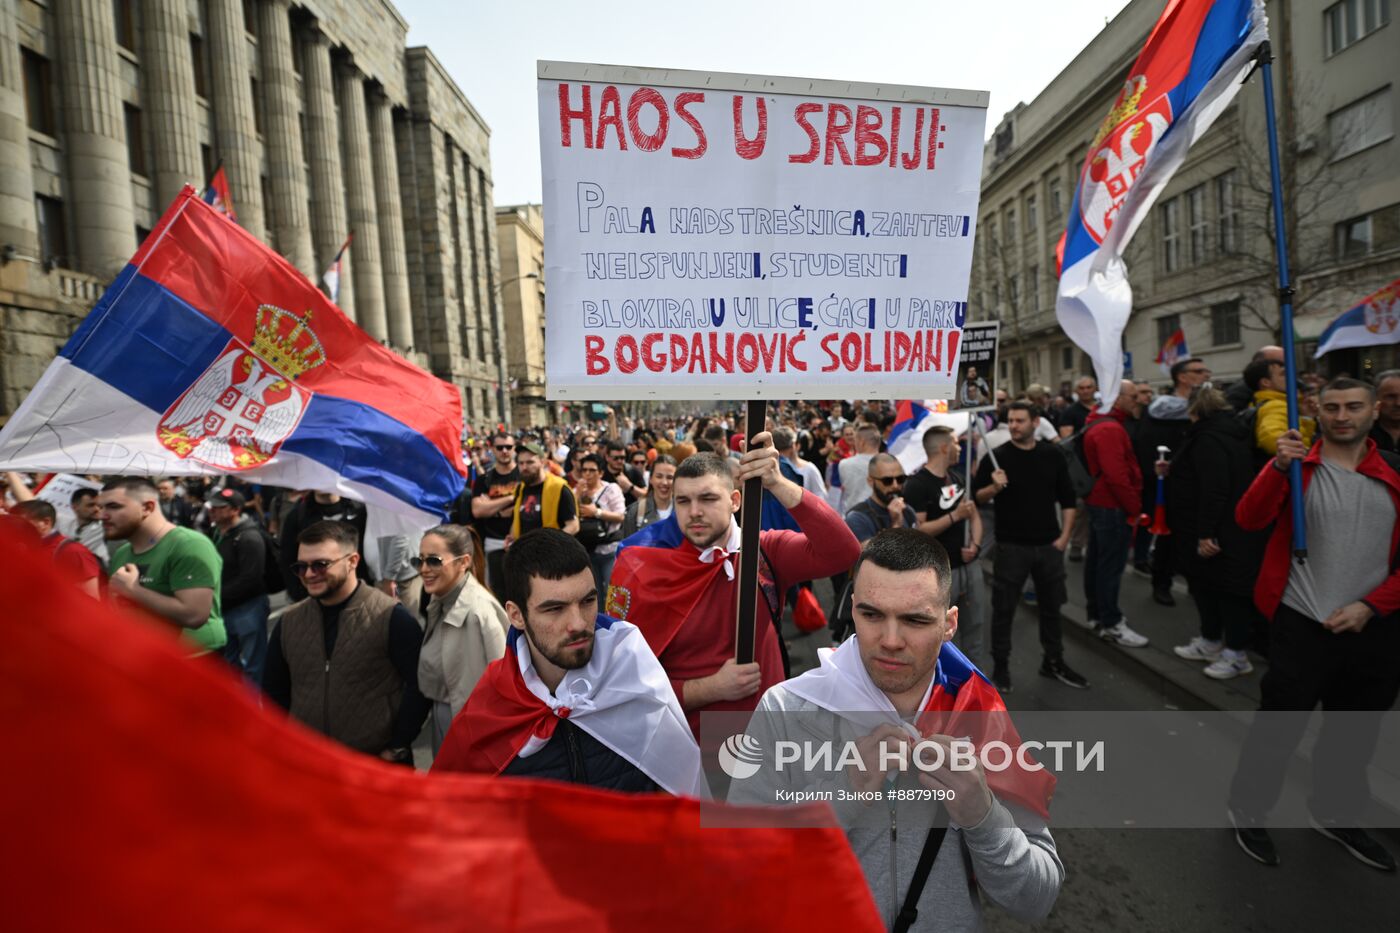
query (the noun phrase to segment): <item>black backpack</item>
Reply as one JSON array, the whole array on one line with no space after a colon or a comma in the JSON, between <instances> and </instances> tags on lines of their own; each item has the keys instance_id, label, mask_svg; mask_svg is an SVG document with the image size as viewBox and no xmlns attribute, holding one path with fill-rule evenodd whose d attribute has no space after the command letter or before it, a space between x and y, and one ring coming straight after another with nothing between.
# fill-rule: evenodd
<instances>
[{"instance_id":1,"label":"black backpack","mask_svg":"<svg viewBox=\"0 0 1400 933\"><path fill-rule=\"evenodd\" d=\"M252 530L261 537L264 547L264 557L262 579L265 592L269 596L285 591L286 585L280 563L280 544L262 525L252 522L251 529L245 528L240 534Z\"/></svg>"},{"instance_id":2,"label":"black backpack","mask_svg":"<svg viewBox=\"0 0 1400 933\"><path fill-rule=\"evenodd\" d=\"M1084 450L1084 438L1088 431L1102 422L1096 421L1069 436L1054 442L1056 448L1065 459L1071 484L1077 499L1085 499L1097 483L1097 477L1090 472Z\"/></svg>"}]
</instances>

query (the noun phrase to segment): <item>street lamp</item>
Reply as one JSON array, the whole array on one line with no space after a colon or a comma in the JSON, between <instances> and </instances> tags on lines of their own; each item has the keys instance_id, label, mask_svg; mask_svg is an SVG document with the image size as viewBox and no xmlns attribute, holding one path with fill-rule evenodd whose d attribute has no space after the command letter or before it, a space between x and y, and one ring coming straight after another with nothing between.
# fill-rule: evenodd
<instances>
[{"instance_id":1,"label":"street lamp","mask_svg":"<svg viewBox=\"0 0 1400 933\"><path fill-rule=\"evenodd\" d=\"M506 423L508 419L506 409L507 370L506 363L506 349L507 337L503 326L500 333L501 341L498 351L498 410L501 416L501 424ZM532 272L515 276L497 283L496 287L498 306L502 308L503 316L502 323L504 326L504 288L519 281L530 279L539 280L541 277L539 272Z\"/></svg>"}]
</instances>

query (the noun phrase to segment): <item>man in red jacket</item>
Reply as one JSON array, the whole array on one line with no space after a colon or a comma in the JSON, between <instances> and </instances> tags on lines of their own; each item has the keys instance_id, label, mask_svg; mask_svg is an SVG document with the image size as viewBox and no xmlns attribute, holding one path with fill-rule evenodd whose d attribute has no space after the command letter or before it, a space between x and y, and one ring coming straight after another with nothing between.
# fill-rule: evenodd
<instances>
[{"instance_id":1,"label":"man in red jacket","mask_svg":"<svg viewBox=\"0 0 1400 933\"><path fill-rule=\"evenodd\" d=\"M1373 387L1353 379L1339 377L1321 390L1318 421L1321 439L1309 452L1296 429L1281 436L1276 457L1264 467L1236 506L1236 522L1247 531L1275 525L1255 587L1255 604L1272 622L1268 671L1261 681L1261 706L1242 753L1230 791L1230 812L1239 844L1250 856L1267 865L1278 865L1277 852L1261 822L1277 801L1290 757L1299 743L1311 711L1321 702L1325 711L1346 711L1342 717L1324 719L1313 760L1313 793L1309 803L1313 827L1370 867L1395 872L1395 857L1357 825L1371 800L1366 771L1377 741L1381 711L1390 710L1400 693L1400 574L1396 553L1400 540L1400 459L1380 452L1368 435L1376 414ZM1291 560L1293 528L1288 473L1293 460L1302 460L1308 554L1302 563Z\"/></svg>"},{"instance_id":2,"label":"man in red jacket","mask_svg":"<svg viewBox=\"0 0 1400 933\"><path fill-rule=\"evenodd\" d=\"M1088 618L1101 638L1126 647L1144 647L1149 640L1127 627L1119 605L1119 594L1134 527L1130 523L1140 515L1142 479L1130 436L1124 425L1132 416L1136 403L1136 388L1132 380L1122 380L1116 401L1108 414L1096 411L1089 415L1082 441L1087 468L1097 481L1085 500L1089 529L1089 543L1086 555L1084 581Z\"/></svg>"}]
</instances>

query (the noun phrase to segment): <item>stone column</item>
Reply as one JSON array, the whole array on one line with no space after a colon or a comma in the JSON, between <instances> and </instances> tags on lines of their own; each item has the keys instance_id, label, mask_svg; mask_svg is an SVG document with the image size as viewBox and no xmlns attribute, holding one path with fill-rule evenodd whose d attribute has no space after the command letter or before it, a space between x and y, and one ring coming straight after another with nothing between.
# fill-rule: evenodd
<instances>
[{"instance_id":1,"label":"stone column","mask_svg":"<svg viewBox=\"0 0 1400 933\"><path fill-rule=\"evenodd\" d=\"M66 202L76 240L77 268L105 279L116 275L136 249L133 195L119 85L119 64L111 6L107 0L57 0L54 4L57 38L55 59L62 91L62 119L67 160Z\"/></svg>"},{"instance_id":2,"label":"stone column","mask_svg":"<svg viewBox=\"0 0 1400 933\"><path fill-rule=\"evenodd\" d=\"M155 171L152 179L155 191L155 215L159 216L187 183L198 187L204 183L195 97L195 82L190 44L187 4L181 0L143 0L141 37L143 61L142 72L147 91L147 114L155 147Z\"/></svg>"},{"instance_id":3,"label":"stone column","mask_svg":"<svg viewBox=\"0 0 1400 933\"><path fill-rule=\"evenodd\" d=\"M302 75L307 128L308 162L312 193L312 225L316 259L314 281L321 286L321 275L330 264L348 233L342 182L339 129L335 106L334 84L328 37L313 28L305 37ZM356 262L358 244L353 244L343 264L338 305L351 319L355 318L353 277L350 273Z\"/></svg>"},{"instance_id":4,"label":"stone column","mask_svg":"<svg viewBox=\"0 0 1400 933\"><path fill-rule=\"evenodd\" d=\"M379 226L379 242L383 268L383 286L389 338L392 345L401 352L414 343L403 219L401 209L395 133L390 103L382 93L373 93L369 105L370 135Z\"/></svg>"},{"instance_id":5,"label":"stone column","mask_svg":"<svg viewBox=\"0 0 1400 933\"><path fill-rule=\"evenodd\" d=\"M38 258L38 243L34 184L31 163L23 76L17 30L17 0L0 0L0 242L12 244L24 255Z\"/></svg>"},{"instance_id":6,"label":"stone column","mask_svg":"<svg viewBox=\"0 0 1400 933\"><path fill-rule=\"evenodd\" d=\"M261 0L259 7L259 54L265 103L264 122L266 150L266 167L273 203L268 205L267 223L275 241L291 264L315 282L319 273L313 248L299 114L301 109L297 76L293 67L294 49L289 18L290 0Z\"/></svg>"},{"instance_id":7,"label":"stone column","mask_svg":"<svg viewBox=\"0 0 1400 933\"><path fill-rule=\"evenodd\" d=\"M212 106L217 143L217 153L227 176L234 208L240 225L261 239L265 235L261 186L261 162L255 124L244 12L241 0L207 0L207 42L212 78Z\"/></svg>"},{"instance_id":8,"label":"stone column","mask_svg":"<svg viewBox=\"0 0 1400 933\"><path fill-rule=\"evenodd\" d=\"M362 328L377 340L387 340L383 282L380 263L379 224L377 213L364 83L361 76L349 62L343 62L337 70L337 89L344 145L345 177L349 226L354 230L356 317Z\"/></svg>"}]
</instances>

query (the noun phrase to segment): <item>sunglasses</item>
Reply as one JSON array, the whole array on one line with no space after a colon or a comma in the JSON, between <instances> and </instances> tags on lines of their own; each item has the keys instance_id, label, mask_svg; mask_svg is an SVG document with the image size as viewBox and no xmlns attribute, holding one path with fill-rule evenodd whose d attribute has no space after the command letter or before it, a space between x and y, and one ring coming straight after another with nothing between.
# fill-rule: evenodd
<instances>
[{"instance_id":1,"label":"sunglasses","mask_svg":"<svg viewBox=\"0 0 1400 933\"><path fill-rule=\"evenodd\" d=\"M891 477L876 477L876 480L882 484L888 486L892 485L897 486L902 486L907 480L907 475L899 475Z\"/></svg>"},{"instance_id":2,"label":"sunglasses","mask_svg":"<svg viewBox=\"0 0 1400 933\"><path fill-rule=\"evenodd\" d=\"M498 451L510 451L515 449L514 445L494 445L494 449Z\"/></svg>"},{"instance_id":3,"label":"sunglasses","mask_svg":"<svg viewBox=\"0 0 1400 933\"><path fill-rule=\"evenodd\" d=\"M304 577L313 573L318 576L323 574L334 564L352 556L348 554L334 559L320 559L308 562L298 561L291 564L290 568L297 577Z\"/></svg>"},{"instance_id":4,"label":"sunglasses","mask_svg":"<svg viewBox=\"0 0 1400 933\"><path fill-rule=\"evenodd\" d=\"M450 557L445 559L437 555L431 555L425 558L416 556L409 558L410 565L416 570L420 570L425 566L432 569L439 569L446 564L458 559L457 557Z\"/></svg>"}]
</instances>

